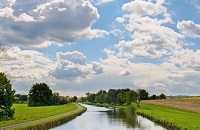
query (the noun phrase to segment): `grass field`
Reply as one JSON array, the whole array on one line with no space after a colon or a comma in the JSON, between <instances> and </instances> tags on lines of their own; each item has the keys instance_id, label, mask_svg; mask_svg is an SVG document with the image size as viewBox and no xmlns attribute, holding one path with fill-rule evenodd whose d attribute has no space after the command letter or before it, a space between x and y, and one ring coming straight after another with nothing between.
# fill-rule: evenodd
<instances>
[{"instance_id":1,"label":"grass field","mask_svg":"<svg viewBox=\"0 0 200 130\"><path fill-rule=\"evenodd\" d=\"M149 117L153 117L154 122L155 121L158 120L162 122L168 122L170 125L171 123L179 128L183 129L184 130L200 130L200 113L198 112L194 112L186 110L174 108L166 106L157 105L153 104L141 103L140 108L136 110L138 111L136 112L142 113L149 116Z\"/></svg>"},{"instance_id":2,"label":"grass field","mask_svg":"<svg viewBox=\"0 0 200 130\"><path fill-rule=\"evenodd\" d=\"M70 104L58 106L51 106L35 107L28 107L27 104L15 104L14 103L13 108L15 108L15 113L14 120L12 120L0 122L0 127L9 126L7 125L15 124L23 122L25 122L33 120L39 119L50 116L63 113L76 109L78 107L74 104Z\"/></svg>"}]
</instances>

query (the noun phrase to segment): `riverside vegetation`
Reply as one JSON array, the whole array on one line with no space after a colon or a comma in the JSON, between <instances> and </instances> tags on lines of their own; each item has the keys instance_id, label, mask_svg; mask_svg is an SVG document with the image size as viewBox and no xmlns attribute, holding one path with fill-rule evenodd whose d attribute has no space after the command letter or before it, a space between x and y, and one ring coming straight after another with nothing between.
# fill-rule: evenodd
<instances>
[{"instance_id":1,"label":"riverside vegetation","mask_svg":"<svg viewBox=\"0 0 200 130\"><path fill-rule=\"evenodd\" d=\"M81 100L85 101L89 104L100 106L109 107L116 107L122 109L127 112L130 113L130 111L135 110L135 114L136 113L145 117L167 128L167 129L178 130L200 130L200 99L199 97L193 98L179 99L153 100L149 100L147 99L152 99L152 97L159 99L159 97L164 97L166 98L164 94L162 94L158 96L153 95L149 97L147 91L143 90L140 92L142 90L135 91L127 89L122 89L114 90L116 89L112 89L107 92L102 90L95 94L96 93L86 93L87 97L86 97ZM164 107L165 102L168 102L166 107L165 105ZM197 106L198 109L197 109L192 106ZM179 104L175 104L175 100L177 103ZM195 110L194 110L190 108L195 108ZM134 91L132 92L129 91ZM139 99L139 104L138 102ZM159 102L164 102L162 103Z\"/></svg>"}]
</instances>

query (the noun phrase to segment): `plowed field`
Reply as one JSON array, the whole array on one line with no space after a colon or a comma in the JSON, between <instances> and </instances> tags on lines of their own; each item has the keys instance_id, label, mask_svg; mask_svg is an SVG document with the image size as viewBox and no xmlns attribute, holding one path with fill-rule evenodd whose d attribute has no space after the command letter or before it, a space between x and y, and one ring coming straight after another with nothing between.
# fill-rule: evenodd
<instances>
[{"instance_id":1,"label":"plowed field","mask_svg":"<svg viewBox=\"0 0 200 130\"><path fill-rule=\"evenodd\" d=\"M191 111L196 112L200 112L200 97L196 97L192 98L188 98L178 99L174 99L158 100L148 100L142 101L142 102L150 104L155 104L164 106L168 106L170 107L182 109Z\"/></svg>"}]
</instances>

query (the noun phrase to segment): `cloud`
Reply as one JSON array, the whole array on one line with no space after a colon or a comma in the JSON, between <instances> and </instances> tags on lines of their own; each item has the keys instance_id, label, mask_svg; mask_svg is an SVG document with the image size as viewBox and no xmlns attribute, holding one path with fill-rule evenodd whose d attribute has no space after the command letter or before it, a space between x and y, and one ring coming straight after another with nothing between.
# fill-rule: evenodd
<instances>
[{"instance_id":1,"label":"cloud","mask_svg":"<svg viewBox=\"0 0 200 130\"><path fill-rule=\"evenodd\" d=\"M115 1L116 0L94 0L98 6L99 5L100 5L108 3Z\"/></svg>"},{"instance_id":2,"label":"cloud","mask_svg":"<svg viewBox=\"0 0 200 130\"><path fill-rule=\"evenodd\" d=\"M86 65L86 56L83 55L83 53L76 51L72 51L74 52L65 52L67 53L58 52L56 53L57 61L60 62L69 61L78 65Z\"/></svg>"},{"instance_id":3,"label":"cloud","mask_svg":"<svg viewBox=\"0 0 200 130\"><path fill-rule=\"evenodd\" d=\"M8 0L4 0L5 4L1 2L0 10L0 14L1 22L0 26L1 38L1 42L8 44L13 44L17 45L22 44L22 45L39 47L44 47L51 44L67 44L75 42L77 38L89 39L103 37L109 34L104 30L96 29L92 29L92 26L96 21L99 17L98 11L89 1L77 0L53 0L29 1L25 2L21 0L13 1Z\"/></svg>"},{"instance_id":4,"label":"cloud","mask_svg":"<svg viewBox=\"0 0 200 130\"><path fill-rule=\"evenodd\" d=\"M11 79L17 82L23 82L39 81L48 77L49 70L54 67L54 63L51 59L47 58L44 54L34 50L22 50L18 47L14 47L10 48L7 48L4 59L1 60L1 67L0 71L2 71L6 73Z\"/></svg>"},{"instance_id":5,"label":"cloud","mask_svg":"<svg viewBox=\"0 0 200 130\"><path fill-rule=\"evenodd\" d=\"M89 75L94 74L98 74L103 73L103 68L101 64L97 62L93 62L90 64L87 63L87 58L82 53L77 51L72 51L74 52L65 52L67 53L58 52L56 53L57 57L57 64L55 68L50 73L52 76L58 79L61 79L74 80L78 78L87 78Z\"/></svg>"},{"instance_id":6,"label":"cloud","mask_svg":"<svg viewBox=\"0 0 200 130\"><path fill-rule=\"evenodd\" d=\"M104 69L102 65L100 63L96 62L92 62L92 70L93 70L95 74L99 74L103 73L103 69Z\"/></svg>"},{"instance_id":7,"label":"cloud","mask_svg":"<svg viewBox=\"0 0 200 130\"><path fill-rule=\"evenodd\" d=\"M130 32L130 40L123 40L119 41L119 43L114 46L118 51L118 56L121 57L126 57L130 59L132 58L139 57L157 58L161 57L165 55L169 55L173 50L181 48L181 47L178 43L179 39L183 37L182 35L176 32L172 29L168 27L164 26L164 24L172 24L173 22L171 18L171 16L168 12L166 7L164 6L165 2L164 0L155 2L149 1L139 0L135 0L130 2L123 5L122 10L125 12L123 16L116 19L117 22L124 25L126 30Z\"/></svg>"},{"instance_id":8,"label":"cloud","mask_svg":"<svg viewBox=\"0 0 200 130\"><path fill-rule=\"evenodd\" d=\"M200 71L200 57L199 59L200 54L200 50L196 49L198 50L194 51L189 49L184 49L180 50L175 50L173 53L175 54L169 58L169 62L175 65L176 67L181 68L189 68L193 69L197 71Z\"/></svg>"},{"instance_id":9,"label":"cloud","mask_svg":"<svg viewBox=\"0 0 200 130\"><path fill-rule=\"evenodd\" d=\"M121 76L128 76L132 73L130 72L132 71L126 70L123 71L118 74Z\"/></svg>"},{"instance_id":10,"label":"cloud","mask_svg":"<svg viewBox=\"0 0 200 130\"><path fill-rule=\"evenodd\" d=\"M134 0L132 1L127 3L123 5L122 10L126 11L127 12L134 12L135 14L140 16L151 15L155 16L159 14L164 13L167 11L166 7L163 6L163 5L165 1L166 0L160 0L155 3L151 2L153 1L139 0Z\"/></svg>"},{"instance_id":11,"label":"cloud","mask_svg":"<svg viewBox=\"0 0 200 130\"><path fill-rule=\"evenodd\" d=\"M181 34L182 32L184 36L189 37L196 38L200 38L200 24L197 24L192 21L188 20L190 21L185 21L185 20L181 22L178 22L177 27L181 32Z\"/></svg>"}]
</instances>

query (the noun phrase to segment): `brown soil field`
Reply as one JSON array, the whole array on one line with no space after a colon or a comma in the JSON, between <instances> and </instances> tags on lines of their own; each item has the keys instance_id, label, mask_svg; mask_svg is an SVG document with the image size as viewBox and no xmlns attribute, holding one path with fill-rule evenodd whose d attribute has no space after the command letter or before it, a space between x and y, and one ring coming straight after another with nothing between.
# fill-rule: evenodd
<instances>
[{"instance_id":1,"label":"brown soil field","mask_svg":"<svg viewBox=\"0 0 200 130\"><path fill-rule=\"evenodd\" d=\"M159 105L172 107L182 109L191 111L196 112L200 112L200 98L198 97L196 98L190 98L178 99L174 99L158 100L144 100L140 102L151 104L154 104Z\"/></svg>"}]
</instances>

